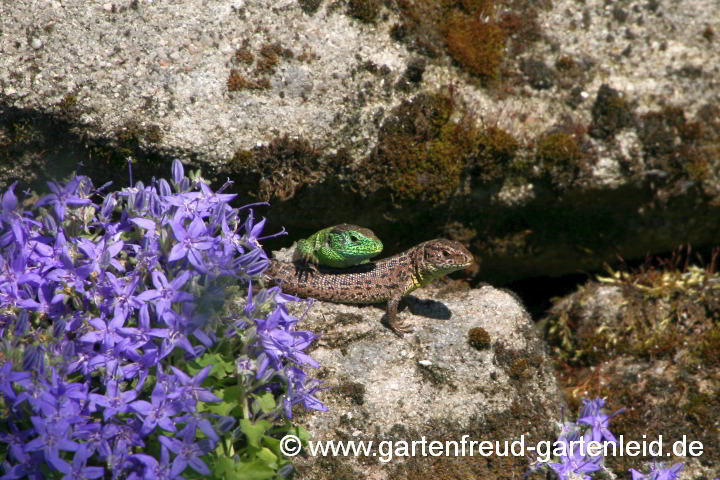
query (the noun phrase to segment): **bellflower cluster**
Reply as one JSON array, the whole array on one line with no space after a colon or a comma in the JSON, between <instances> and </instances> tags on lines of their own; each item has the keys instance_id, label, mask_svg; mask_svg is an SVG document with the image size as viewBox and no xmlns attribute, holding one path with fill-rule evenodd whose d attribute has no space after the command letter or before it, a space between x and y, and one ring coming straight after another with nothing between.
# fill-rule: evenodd
<instances>
[{"instance_id":1,"label":"bellflower cluster","mask_svg":"<svg viewBox=\"0 0 720 480\"><path fill-rule=\"evenodd\" d=\"M616 478L614 474L605 467L603 455L591 456L587 450L590 442L601 442L617 443L616 438L609 429L609 422L615 416L622 413L625 409L621 409L611 415L604 413L605 400L601 398L591 400L583 399L583 408L576 422L564 421L558 425L560 433L553 446L554 458L548 459L531 461L530 473L538 470L548 472L554 478L561 480L591 480L594 475L604 473L610 478ZM674 480L678 472L683 469L683 464L678 464L666 469L655 464L650 467L650 473L645 475L631 468L632 480Z\"/></svg>"},{"instance_id":2,"label":"bellflower cluster","mask_svg":"<svg viewBox=\"0 0 720 480\"><path fill-rule=\"evenodd\" d=\"M197 174L186 177L178 160L172 165L172 182L162 180L113 192L93 188L89 178L77 175L66 183L49 182L51 194L19 202L13 185L1 196L0 227L0 404L4 414L0 424L0 479L66 479L127 478L133 480L183 478L181 474L233 478L234 472L256 472L252 478L265 478L289 472L290 465L277 449L277 437L290 430L300 435L301 431L289 422L294 404L325 411L326 407L313 396L320 387L302 368L317 365L304 351L316 337L312 333L295 330L296 319L287 312L286 303L296 299L282 293L279 288L261 288L263 273L270 262L260 246L265 220L256 221L252 209L236 209L228 205L235 195L213 192Z\"/></svg>"}]
</instances>

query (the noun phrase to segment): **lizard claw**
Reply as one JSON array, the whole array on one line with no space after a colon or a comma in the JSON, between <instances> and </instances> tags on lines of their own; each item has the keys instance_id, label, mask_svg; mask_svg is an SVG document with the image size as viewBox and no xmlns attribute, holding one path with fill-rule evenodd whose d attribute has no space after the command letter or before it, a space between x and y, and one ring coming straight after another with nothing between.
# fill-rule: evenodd
<instances>
[{"instance_id":1,"label":"lizard claw","mask_svg":"<svg viewBox=\"0 0 720 480\"><path fill-rule=\"evenodd\" d=\"M402 338L405 333L411 333L414 331L413 328L407 325L402 322L398 321L398 322L389 325L390 327L396 335Z\"/></svg>"},{"instance_id":2,"label":"lizard claw","mask_svg":"<svg viewBox=\"0 0 720 480\"><path fill-rule=\"evenodd\" d=\"M297 275L299 280L307 280L311 276L315 274L319 273L319 271L314 263L308 262L300 263L300 267L296 269L297 271Z\"/></svg>"}]
</instances>

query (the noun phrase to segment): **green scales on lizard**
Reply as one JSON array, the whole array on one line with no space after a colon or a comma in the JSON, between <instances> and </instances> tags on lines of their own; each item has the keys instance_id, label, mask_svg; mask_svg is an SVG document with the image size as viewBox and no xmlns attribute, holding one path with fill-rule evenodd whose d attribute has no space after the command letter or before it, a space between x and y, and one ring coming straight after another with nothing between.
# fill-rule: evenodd
<instances>
[{"instance_id":1,"label":"green scales on lizard","mask_svg":"<svg viewBox=\"0 0 720 480\"><path fill-rule=\"evenodd\" d=\"M354 225L346 224L342 224L326 228L315 233L307 239L299 240L295 251L295 259L310 263L328 267L343 268L365 263L371 258L379 254L383 248L383 244L371 230Z\"/></svg>"}]
</instances>

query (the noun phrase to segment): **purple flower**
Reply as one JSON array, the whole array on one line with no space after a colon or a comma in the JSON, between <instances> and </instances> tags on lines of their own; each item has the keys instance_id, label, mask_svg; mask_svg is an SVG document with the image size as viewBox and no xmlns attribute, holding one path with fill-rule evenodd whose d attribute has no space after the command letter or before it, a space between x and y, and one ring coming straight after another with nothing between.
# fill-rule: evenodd
<instances>
[{"instance_id":1,"label":"purple flower","mask_svg":"<svg viewBox=\"0 0 720 480\"><path fill-rule=\"evenodd\" d=\"M66 421L72 424L82 421L81 412L87 396L87 386L81 383L67 382L58 374L55 368L52 369L52 382L48 389L41 391L37 396L35 404L35 408L41 410L48 418L56 422L60 420Z\"/></svg>"},{"instance_id":2,"label":"purple flower","mask_svg":"<svg viewBox=\"0 0 720 480\"><path fill-rule=\"evenodd\" d=\"M592 457L585 457L576 444L573 448L573 442L577 440L574 436L569 438L563 437L558 438L558 442L564 444L565 451L566 455L562 456L560 463L553 462L549 463L550 468L554 471L560 480L582 478L585 480L591 480L590 476L584 474L593 472L603 468L598 464L603 461L602 456ZM586 436L586 442L589 441L589 436Z\"/></svg>"},{"instance_id":3,"label":"purple flower","mask_svg":"<svg viewBox=\"0 0 720 480\"><path fill-rule=\"evenodd\" d=\"M212 369L212 365L208 365L199 372L192 378L180 370L172 366L170 367L179 381L182 385L175 394L182 399L192 399L193 406L189 411L195 411L194 405L197 401L210 402L219 402L223 401L208 390L202 387L202 385Z\"/></svg>"},{"instance_id":4,"label":"purple flower","mask_svg":"<svg viewBox=\"0 0 720 480\"><path fill-rule=\"evenodd\" d=\"M28 345L23 354L23 370L28 371L35 371L40 377L44 376L45 369L44 346Z\"/></svg>"},{"instance_id":5,"label":"purple flower","mask_svg":"<svg viewBox=\"0 0 720 480\"><path fill-rule=\"evenodd\" d=\"M265 219L256 223L251 209L244 219L228 204L236 195L223 193L231 182L214 192L197 173L185 178L182 165L174 161L172 189L165 179L115 192L94 190L87 177L76 177L66 183L50 183L51 192L35 206L52 205L54 212L22 211L12 186L2 197L0 209L0 305L0 332L8 352L23 352L22 366L5 361L0 367L0 392L11 417L0 435L7 458L2 479L20 478L43 479L49 467L59 470L53 476L69 479L111 477L98 465L103 462L113 478L179 478L189 464L197 475L210 473L201 457L214 449L221 436L228 437L237 419L225 416L216 426L198 402L221 402L212 392L211 362L201 362L202 371L189 367L189 359L208 354L224 357L234 350L247 362L240 381L249 391L268 391L285 400L286 411L297 403L309 408L326 409L314 395L320 388L298 365L318 365L304 352L315 337L312 333L295 331L297 319L289 315L284 304L295 299L281 293L278 287L253 292L253 285L270 263L260 244ZM245 310L218 317L215 303L225 301L227 285L239 281L248 292ZM102 206L91 208L90 196L104 195ZM133 453L146 445L154 455ZM157 427L175 434L159 438ZM46 362L52 367L50 378L46 378ZM199 430L204 439L195 441ZM154 387L144 380L154 378Z\"/></svg>"},{"instance_id":6,"label":"purple flower","mask_svg":"<svg viewBox=\"0 0 720 480\"><path fill-rule=\"evenodd\" d=\"M221 441L218 436L209 419L203 414L195 412L191 412L178 418L178 422L183 422L187 424L181 430L177 432L176 436L182 436L188 428L194 431L198 428L204 433L207 438L215 442Z\"/></svg>"},{"instance_id":7,"label":"purple flower","mask_svg":"<svg viewBox=\"0 0 720 480\"><path fill-rule=\"evenodd\" d=\"M92 273L99 273L106 270L111 264L118 272L124 272L124 268L121 263L114 259L124 246L122 239L107 246L105 238L101 239L97 244L85 238L80 238L78 241L77 249L86 255L88 262L77 270L79 275L83 278L87 278Z\"/></svg>"},{"instance_id":8,"label":"purple flower","mask_svg":"<svg viewBox=\"0 0 720 480\"><path fill-rule=\"evenodd\" d=\"M70 424L66 421L60 421L53 424L49 424L43 419L36 416L32 416L31 421L38 436L26 444L25 448L27 452L39 451L43 452L45 460L51 464L56 469L60 470L59 466L62 461L59 456L59 451L76 451L80 445L68 439Z\"/></svg>"},{"instance_id":9,"label":"purple flower","mask_svg":"<svg viewBox=\"0 0 720 480\"><path fill-rule=\"evenodd\" d=\"M106 295L112 298L112 309L116 315L120 315L125 319L136 309L140 308L145 303L134 294L140 280L139 276L135 276L127 279L115 277L112 273L106 273L107 283L109 289Z\"/></svg>"},{"instance_id":10,"label":"purple flower","mask_svg":"<svg viewBox=\"0 0 720 480\"><path fill-rule=\"evenodd\" d=\"M599 411L604 405L604 399L597 399L595 400L584 400L585 406L580 418L576 422L580 424L586 424L592 427L592 440L597 442L603 438L610 442L616 442L616 439L610 431L608 427L610 419L619 414L624 412L624 408L617 411L613 414L609 416Z\"/></svg>"},{"instance_id":11,"label":"purple flower","mask_svg":"<svg viewBox=\"0 0 720 480\"><path fill-rule=\"evenodd\" d=\"M34 480L44 480L45 477L44 473L38 472L35 466L31 466L27 464L19 464L12 466L7 462L3 462L4 469L6 473L0 479L5 480L27 479Z\"/></svg>"},{"instance_id":12,"label":"purple flower","mask_svg":"<svg viewBox=\"0 0 720 480\"><path fill-rule=\"evenodd\" d=\"M80 425L75 426L72 437L84 440L90 454L97 451L100 458L105 458L111 455L111 449L109 444L109 440L117 436L119 432L118 425L112 424L102 425L98 420L97 422Z\"/></svg>"},{"instance_id":13,"label":"purple flower","mask_svg":"<svg viewBox=\"0 0 720 480\"><path fill-rule=\"evenodd\" d=\"M80 336L79 341L93 343L101 343L106 348L113 348L117 343L122 342L125 338L122 334L125 321L125 317L119 311L108 323L102 318L93 318L87 321L95 330Z\"/></svg>"},{"instance_id":14,"label":"purple flower","mask_svg":"<svg viewBox=\"0 0 720 480\"><path fill-rule=\"evenodd\" d=\"M179 160L175 159L172 163L171 167L172 171L172 178L174 183L179 183L183 181L184 177L184 168L182 164Z\"/></svg>"},{"instance_id":15,"label":"purple flower","mask_svg":"<svg viewBox=\"0 0 720 480\"><path fill-rule=\"evenodd\" d=\"M192 221L187 230L179 222L172 220L168 221L175 237L179 241L173 247L168 258L170 262L186 258L199 272L205 272L206 268L203 259L203 252L209 250L214 244L213 240L208 236L204 222L200 217L196 216Z\"/></svg>"},{"instance_id":16,"label":"purple flower","mask_svg":"<svg viewBox=\"0 0 720 480\"><path fill-rule=\"evenodd\" d=\"M27 237L27 227L23 218L21 212L17 211L18 202L14 192L17 182L14 182L3 195L0 214L0 227L3 222L10 224L10 230L0 237L0 247L6 246L14 240L19 245L23 245Z\"/></svg>"},{"instance_id":17,"label":"purple flower","mask_svg":"<svg viewBox=\"0 0 720 480\"><path fill-rule=\"evenodd\" d=\"M171 476L171 469L169 459L169 451L165 445L161 445L160 463L154 457L144 454L134 454L130 457L143 465L143 474L139 476L132 473L128 480L169 480L173 478L177 478L177 474Z\"/></svg>"},{"instance_id":18,"label":"purple flower","mask_svg":"<svg viewBox=\"0 0 720 480\"><path fill-rule=\"evenodd\" d=\"M151 397L152 404L141 399L130 404L130 408L144 418L141 433L141 435L148 435L157 425L168 431L175 432L176 428L172 417L180 412L177 402L173 401L168 402L164 387L160 384L156 384Z\"/></svg>"},{"instance_id":19,"label":"purple flower","mask_svg":"<svg viewBox=\"0 0 720 480\"><path fill-rule=\"evenodd\" d=\"M288 418L292 418L292 406L301 402L306 409L313 409L321 411L326 411L329 409L323 403L314 396L317 391L325 389L315 382L309 381L307 374L302 370L296 367L290 366L285 368L285 374L288 380L288 391L283 400L284 415Z\"/></svg>"},{"instance_id":20,"label":"purple flower","mask_svg":"<svg viewBox=\"0 0 720 480\"><path fill-rule=\"evenodd\" d=\"M30 461L30 458L26 451L25 446L27 438L31 435L31 431L29 430L20 431L13 421L7 421L10 427L11 433L4 433L0 432L0 441L9 445L10 457L11 458L20 463L26 463Z\"/></svg>"},{"instance_id":21,"label":"purple flower","mask_svg":"<svg viewBox=\"0 0 720 480\"><path fill-rule=\"evenodd\" d=\"M669 468L662 468L662 463L661 465L654 463L650 465L650 470L649 474L645 475L633 469L628 470L632 473L632 480L673 480L677 478L677 474L684 469L684 464L680 463L676 464Z\"/></svg>"},{"instance_id":22,"label":"purple flower","mask_svg":"<svg viewBox=\"0 0 720 480\"><path fill-rule=\"evenodd\" d=\"M159 353L157 349L147 350L141 355L137 354L137 352L126 352L126 356L133 362L123 367L123 373L126 379L131 379L137 376L138 380L135 389L136 391L140 391L144 387L144 383L149 373L150 369L157 364L159 357Z\"/></svg>"},{"instance_id":23,"label":"purple flower","mask_svg":"<svg viewBox=\"0 0 720 480\"><path fill-rule=\"evenodd\" d=\"M195 357L195 352L192 345L187 338L186 334L187 330L186 321L182 315L170 310L164 312L163 319L164 323L170 327L167 331L167 333L163 340L161 348L160 359L164 358L170 354L176 346L180 346L191 355Z\"/></svg>"},{"instance_id":24,"label":"purple flower","mask_svg":"<svg viewBox=\"0 0 720 480\"><path fill-rule=\"evenodd\" d=\"M89 180L85 177L81 176L77 176L71 180L63 187L61 184L51 181L47 183L52 193L47 195L37 202L36 206L42 206L48 204L53 205L58 220L64 220L65 216L65 210L68 205L88 205L92 203L89 199L79 197L76 193L79 187L81 187L83 182Z\"/></svg>"},{"instance_id":25,"label":"purple flower","mask_svg":"<svg viewBox=\"0 0 720 480\"><path fill-rule=\"evenodd\" d=\"M206 453L200 445L194 442L195 436L195 429L186 429L183 438L182 442L174 438L163 436L159 436L160 443L165 446L176 455L172 465L171 474L171 478L183 472L189 464L197 473L203 475L209 475L210 471L206 465L200 458Z\"/></svg>"},{"instance_id":26,"label":"purple flower","mask_svg":"<svg viewBox=\"0 0 720 480\"><path fill-rule=\"evenodd\" d=\"M90 394L90 399L95 403L104 407L103 416L105 421L119 413L125 413L129 411L129 403L136 399L137 393L135 390L130 390L123 393L116 380L111 380L107 383L107 387L105 395L95 394Z\"/></svg>"},{"instance_id":27,"label":"purple flower","mask_svg":"<svg viewBox=\"0 0 720 480\"><path fill-rule=\"evenodd\" d=\"M29 372L12 372L12 360L7 360L0 369L0 392L4 394L9 400L15 400L16 396L13 387L13 383L27 389L31 384L30 378L33 375Z\"/></svg>"},{"instance_id":28,"label":"purple flower","mask_svg":"<svg viewBox=\"0 0 720 480\"><path fill-rule=\"evenodd\" d=\"M128 421L124 424L117 425L117 432L113 438L113 449L110 457L114 457L116 461L133 447L144 447L145 445L141 437L143 423L136 419L128 419Z\"/></svg>"},{"instance_id":29,"label":"purple flower","mask_svg":"<svg viewBox=\"0 0 720 480\"><path fill-rule=\"evenodd\" d=\"M62 480L82 480L99 478L104 475L104 467L87 466L87 461L91 454L85 445L81 445L77 450L73 457L72 464L60 459L58 463L54 465L59 471L65 474Z\"/></svg>"},{"instance_id":30,"label":"purple flower","mask_svg":"<svg viewBox=\"0 0 720 480\"><path fill-rule=\"evenodd\" d=\"M22 251L11 251L7 262L0 256L0 266L2 273L0 276L0 285L10 284L17 286L29 283L34 286L39 286L42 282L41 277L31 269L26 256Z\"/></svg>"},{"instance_id":31,"label":"purple flower","mask_svg":"<svg viewBox=\"0 0 720 480\"><path fill-rule=\"evenodd\" d=\"M190 279L190 272L185 271L168 283L167 277L160 271L153 271L152 276L152 280L155 290L147 290L138 296L139 299L145 301L152 301L155 305L157 317L162 317L165 311L169 309L172 302L189 302L193 300L193 296L189 293L179 289Z\"/></svg>"}]
</instances>

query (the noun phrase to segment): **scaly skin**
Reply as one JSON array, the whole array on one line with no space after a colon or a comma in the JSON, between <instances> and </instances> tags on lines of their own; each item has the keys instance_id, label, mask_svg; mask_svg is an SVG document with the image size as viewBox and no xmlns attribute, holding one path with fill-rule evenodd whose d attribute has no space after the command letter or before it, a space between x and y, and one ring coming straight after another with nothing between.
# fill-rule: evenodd
<instances>
[{"instance_id":1,"label":"scaly skin","mask_svg":"<svg viewBox=\"0 0 720 480\"><path fill-rule=\"evenodd\" d=\"M307 263L336 268L344 268L367 262L382 251L383 247L382 243L372 231L366 228L348 224L341 224L318 231L308 238L297 242L296 252L297 258Z\"/></svg>"},{"instance_id":2,"label":"scaly skin","mask_svg":"<svg viewBox=\"0 0 720 480\"><path fill-rule=\"evenodd\" d=\"M302 297L341 303L368 304L387 301L388 325L399 335L412 330L400 322L397 317L398 304L404 296L418 288L429 284L434 280L447 274L470 266L473 260L472 254L458 242L442 239L437 239L424 242L404 252L388 258L340 270L323 268L316 272L308 271L296 263L289 263L273 260L267 273L271 284L280 284L284 292Z\"/></svg>"}]
</instances>

